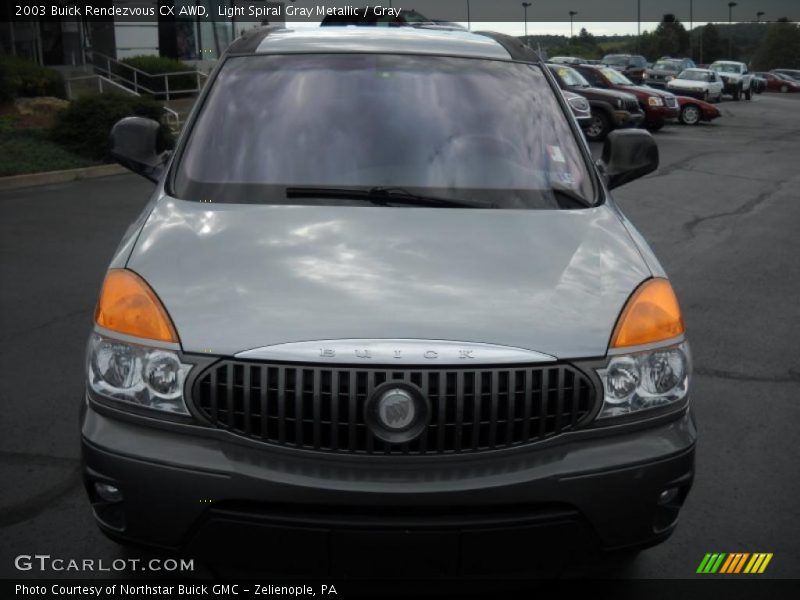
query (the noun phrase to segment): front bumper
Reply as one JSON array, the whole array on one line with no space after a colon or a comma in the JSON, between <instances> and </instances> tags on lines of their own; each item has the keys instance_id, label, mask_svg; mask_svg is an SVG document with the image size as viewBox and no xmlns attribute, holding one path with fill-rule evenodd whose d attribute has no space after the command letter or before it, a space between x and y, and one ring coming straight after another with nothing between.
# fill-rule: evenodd
<instances>
[{"instance_id":1,"label":"front bumper","mask_svg":"<svg viewBox=\"0 0 800 600\"><path fill-rule=\"evenodd\" d=\"M565 433L557 440L528 447L480 454L437 457L342 457L270 448L220 431L195 426L134 419L86 400L82 416L82 450L85 483L101 530L119 541L161 547L213 558L243 556L284 574L376 574L387 562L371 563L389 549L402 550L402 556L434 557L417 575L495 572L499 560L503 568L526 569L536 548L550 552L556 547L609 549L651 545L669 537L693 479L696 429L690 412L654 419L653 423L599 437ZM96 482L111 484L121 491L123 501L109 504L97 495ZM659 504L659 495L670 488L678 492L668 503ZM307 558L296 560L298 550Z\"/></svg>"},{"instance_id":2,"label":"front bumper","mask_svg":"<svg viewBox=\"0 0 800 600\"><path fill-rule=\"evenodd\" d=\"M683 96L690 97L703 100L708 95L708 91L703 89L688 89L674 88L670 87L666 90L678 96Z\"/></svg>"},{"instance_id":3,"label":"front bumper","mask_svg":"<svg viewBox=\"0 0 800 600\"><path fill-rule=\"evenodd\" d=\"M638 127L645 121L645 116L643 112L638 112L634 113L624 110L618 110L614 112L615 127L620 128L633 128Z\"/></svg>"},{"instance_id":4,"label":"front bumper","mask_svg":"<svg viewBox=\"0 0 800 600\"><path fill-rule=\"evenodd\" d=\"M655 106L650 106L648 105L646 109L646 122L662 122L668 120L677 118L680 113L679 107Z\"/></svg>"}]
</instances>

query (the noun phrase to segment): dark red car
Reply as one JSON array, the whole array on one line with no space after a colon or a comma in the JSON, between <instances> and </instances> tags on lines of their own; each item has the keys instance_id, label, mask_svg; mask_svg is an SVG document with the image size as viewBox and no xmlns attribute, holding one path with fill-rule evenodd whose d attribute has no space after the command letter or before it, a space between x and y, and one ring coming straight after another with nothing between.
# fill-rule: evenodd
<instances>
[{"instance_id":1,"label":"dark red car","mask_svg":"<svg viewBox=\"0 0 800 600\"><path fill-rule=\"evenodd\" d=\"M763 72L759 72L754 74L766 80L766 87L767 91L776 92L781 92L785 93L790 92L800 92L800 82L794 80L790 77L781 73Z\"/></svg>"},{"instance_id":2,"label":"dark red car","mask_svg":"<svg viewBox=\"0 0 800 600\"><path fill-rule=\"evenodd\" d=\"M678 118L679 114L678 102L674 94L645 86L637 85L632 82L620 72L612 68L604 66L580 65L573 65L589 82L594 87L617 90L634 94L645 114L644 127L652 131L658 130L664 125L666 120Z\"/></svg>"},{"instance_id":3,"label":"dark red car","mask_svg":"<svg viewBox=\"0 0 800 600\"><path fill-rule=\"evenodd\" d=\"M680 122L687 125L696 125L703 121L711 121L721 116L721 112L715 105L696 98L685 96L676 96L680 108L679 117Z\"/></svg>"}]
</instances>

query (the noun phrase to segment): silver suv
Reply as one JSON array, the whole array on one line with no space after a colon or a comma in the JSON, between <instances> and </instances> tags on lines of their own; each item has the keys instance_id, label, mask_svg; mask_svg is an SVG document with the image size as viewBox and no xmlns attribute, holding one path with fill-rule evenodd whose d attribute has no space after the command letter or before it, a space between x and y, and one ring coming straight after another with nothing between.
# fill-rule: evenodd
<instances>
[{"instance_id":1,"label":"silver suv","mask_svg":"<svg viewBox=\"0 0 800 600\"><path fill-rule=\"evenodd\" d=\"M266 27L236 41L219 62L171 154L157 152L158 123L134 116L121 120L111 132L111 150L121 163L157 183L150 201L121 241L102 286L89 342L81 430L86 488L100 529L117 541L180 550L287 574L445 575L537 570L559 547L606 550L650 546L670 536L693 479L695 428L689 406L690 356L678 303L662 268L608 191L656 169L659 155L650 133L636 129L611 132L596 164L552 75L533 52L511 37L421 26L384 29L349 27L291 31Z\"/></svg>"}]
</instances>

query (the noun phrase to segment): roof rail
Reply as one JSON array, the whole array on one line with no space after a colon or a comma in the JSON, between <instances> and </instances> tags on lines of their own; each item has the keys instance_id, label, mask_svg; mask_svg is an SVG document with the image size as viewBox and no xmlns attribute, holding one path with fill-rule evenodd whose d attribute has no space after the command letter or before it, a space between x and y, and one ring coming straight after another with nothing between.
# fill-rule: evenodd
<instances>
[{"instance_id":1,"label":"roof rail","mask_svg":"<svg viewBox=\"0 0 800 600\"><path fill-rule=\"evenodd\" d=\"M536 52L517 38L512 36L490 31L478 31L474 34L490 38L494 40L509 52L513 60L541 63L542 61L537 52Z\"/></svg>"}]
</instances>

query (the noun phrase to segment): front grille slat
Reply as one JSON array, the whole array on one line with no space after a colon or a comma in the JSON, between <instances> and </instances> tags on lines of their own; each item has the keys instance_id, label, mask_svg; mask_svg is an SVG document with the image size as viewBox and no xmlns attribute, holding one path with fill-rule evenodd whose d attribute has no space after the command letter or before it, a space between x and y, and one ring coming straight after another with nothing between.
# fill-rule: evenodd
<instances>
[{"instance_id":1,"label":"front grille slat","mask_svg":"<svg viewBox=\"0 0 800 600\"><path fill-rule=\"evenodd\" d=\"M371 455L428 455L485 451L534 443L580 426L593 411L598 396L593 383L585 373L566 363L501 367L466 368L460 365L447 368L358 367L221 360L210 366L195 379L190 401L212 426L267 444L323 452ZM401 381L418 389L428 400L431 410L426 427L417 439L402 443L389 443L375 437L364 419L364 406L377 386L389 381Z\"/></svg>"},{"instance_id":2,"label":"front grille slat","mask_svg":"<svg viewBox=\"0 0 800 600\"><path fill-rule=\"evenodd\" d=\"M251 396L251 383L250 379L251 375L251 370L249 365L245 365L243 376L243 390L242 394L243 404L244 431L247 436L251 436L252 432L250 400Z\"/></svg>"}]
</instances>

